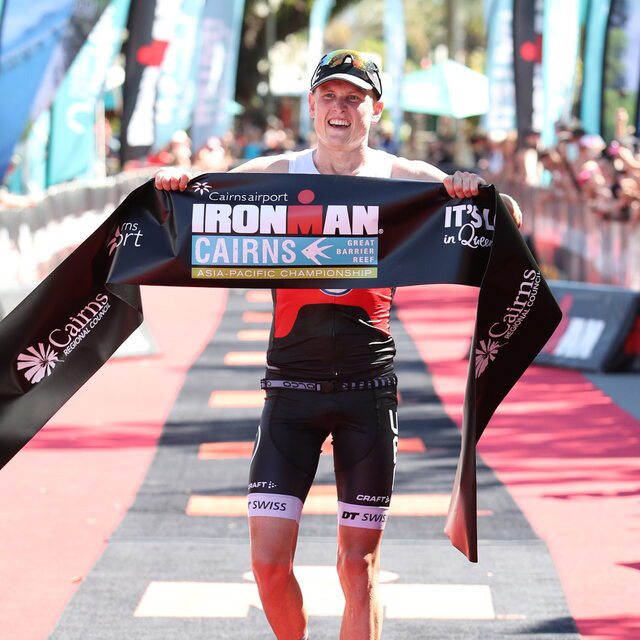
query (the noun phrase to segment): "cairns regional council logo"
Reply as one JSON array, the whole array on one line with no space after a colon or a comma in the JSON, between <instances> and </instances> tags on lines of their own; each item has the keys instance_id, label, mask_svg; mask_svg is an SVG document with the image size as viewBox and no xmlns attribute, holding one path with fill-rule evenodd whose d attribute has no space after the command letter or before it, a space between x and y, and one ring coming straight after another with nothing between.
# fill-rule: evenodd
<instances>
[{"instance_id":1,"label":"cairns regional council logo","mask_svg":"<svg viewBox=\"0 0 640 640\"><path fill-rule=\"evenodd\" d=\"M536 300L541 280L541 273L533 268L524 271L514 299L502 312L502 317L491 324L488 330L486 338L478 341L475 351L475 377L478 378L497 357L501 348L505 346L527 317Z\"/></svg>"},{"instance_id":2,"label":"cairns regional council logo","mask_svg":"<svg viewBox=\"0 0 640 640\"><path fill-rule=\"evenodd\" d=\"M287 278L377 278L379 221L379 205L312 204L317 196L311 189L303 189L297 195L297 202L289 203L289 193L236 193L229 191L217 191L210 184L198 182L191 187L194 192L208 198L209 203L196 203L192 205L192 278L282 279Z\"/></svg>"},{"instance_id":3,"label":"cairns regional council logo","mask_svg":"<svg viewBox=\"0 0 640 640\"><path fill-rule=\"evenodd\" d=\"M34 346L27 347L24 352L19 354L16 360L16 367L18 371L22 372L27 381L34 385L53 373L56 366L64 361L61 355L68 356L89 334L103 318L110 308L108 295L100 292L81 309L59 326L54 328L49 332L45 341L39 342Z\"/></svg>"}]
</instances>

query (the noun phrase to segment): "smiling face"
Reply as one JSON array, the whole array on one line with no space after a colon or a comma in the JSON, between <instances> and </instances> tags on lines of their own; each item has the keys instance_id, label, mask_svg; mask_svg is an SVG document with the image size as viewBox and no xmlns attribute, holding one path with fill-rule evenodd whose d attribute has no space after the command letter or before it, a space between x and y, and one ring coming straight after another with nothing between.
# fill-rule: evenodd
<instances>
[{"instance_id":1,"label":"smiling face","mask_svg":"<svg viewBox=\"0 0 640 640\"><path fill-rule=\"evenodd\" d=\"M349 150L366 145L371 124L379 120L383 107L383 102L376 101L372 91L366 91L344 80L332 80L319 85L309 96L310 117L314 118L315 128L319 144L338 150Z\"/></svg>"}]
</instances>

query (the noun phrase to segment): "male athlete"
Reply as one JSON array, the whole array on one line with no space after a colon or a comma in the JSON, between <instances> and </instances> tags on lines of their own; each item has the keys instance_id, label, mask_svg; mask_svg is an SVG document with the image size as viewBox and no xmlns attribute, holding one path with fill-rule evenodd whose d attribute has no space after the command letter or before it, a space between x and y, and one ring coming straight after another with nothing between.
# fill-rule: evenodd
<instances>
[{"instance_id":1,"label":"male athlete","mask_svg":"<svg viewBox=\"0 0 640 640\"><path fill-rule=\"evenodd\" d=\"M398 436L396 385L393 364L395 350L389 327L393 288L375 288L355 290L274 289L274 316L267 356L266 379L261 382L267 393L251 464L248 501L252 567L267 618L278 640L307 640L307 618L301 592L292 570L301 511L314 477L323 441L332 435L338 500L338 550L337 569L346 600L340 640L380 640L382 617L377 591L381 539L392 493ZM451 197L473 197L484 180L475 174L457 171L452 177L423 161L410 161L367 146L370 125L379 121L383 109L381 80L377 66L356 50L338 50L323 56L313 75L308 99L317 137L317 147L294 154L255 158L232 170L237 172L329 174L441 181ZM158 189L184 190L191 176L180 171L165 169L157 173L155 183ZM513 199L502 197L519 227L521 214Z\"/></svg>"}]
</instances>

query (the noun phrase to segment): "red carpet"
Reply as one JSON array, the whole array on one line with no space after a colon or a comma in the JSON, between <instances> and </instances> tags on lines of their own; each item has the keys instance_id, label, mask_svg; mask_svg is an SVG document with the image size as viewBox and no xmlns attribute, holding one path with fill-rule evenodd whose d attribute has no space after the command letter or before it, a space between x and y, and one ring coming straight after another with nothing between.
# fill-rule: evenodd
<instances>
[{"instance_id":1,"label":"red carpet","mask_svg":"<svg viewBox=\"0 0 640 640\"><path fill-rule=\"evenodd\" d=\"M620 408L578 372L532 366L502 404L480 441L479 451L485 461L505 484L537 533L547 542L581 634L591 639L640 639L640 504L638 500L640 477L640 423ZM472 330L477 290L460 287L399 288L396 299L399 316L416 342L433 375L436 389L451 417L460 423L466 368L465 358ZM478 504L482 508L482 492Z\"/></svg>"},{"instance_id":2,"label":"red carpet","mask_svg":"<svg viewBox=\"0 0 640 640\"><path fill-rule=\"evenodd\" d=\"M0 473L0 547L3 553L0 568L0 638L19 640L44 640L49 634L67 602L105 547L105 540L117 525L134 497L147 469L167 415L182 384L185 373L216 329L225 305L227 289L143 288L144 314L160 353L152 357L109 361ZM183 327L184 331L176 334L176 327Z\"/></svg>"}]
</instances>

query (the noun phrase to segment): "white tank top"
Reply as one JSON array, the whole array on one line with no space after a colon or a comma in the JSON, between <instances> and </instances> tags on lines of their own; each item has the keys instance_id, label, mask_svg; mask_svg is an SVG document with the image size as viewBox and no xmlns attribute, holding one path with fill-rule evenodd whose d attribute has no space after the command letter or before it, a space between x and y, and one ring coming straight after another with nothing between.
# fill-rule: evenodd
<instances>
[{"instance_id":1,"label":"white tank top","mask_svg":"<svg viewBox=\"0 0 640 640\"><path fill-rule=\"evenodd\" d=\"M368 154L367 162L361 169L358 175L366 177L385 178L390 178L392 172L393 162L396 157L382 150L369 149ZM303 151L294 153L289 156L289 173L308 174L320 174L313 161L313 149L308 149Z\"/></svg>"}]
</instances>

